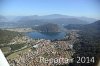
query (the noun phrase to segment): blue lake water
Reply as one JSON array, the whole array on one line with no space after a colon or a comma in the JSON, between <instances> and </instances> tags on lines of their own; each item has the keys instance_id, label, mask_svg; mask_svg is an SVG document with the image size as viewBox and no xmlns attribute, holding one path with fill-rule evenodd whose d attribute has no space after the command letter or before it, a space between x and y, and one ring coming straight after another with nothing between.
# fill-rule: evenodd
<instances>
[{"instance_id":1,"label":"blue lake water","mask_svg":"<svg viewBox=\"0 0 100 66\"><path fill-rule=\"evenodd\" d=\"M52 32L30 32L26 33L26 35L34 39L47 39L52 40L59 39L63 39L65 37L66 33L64 32L54 32L56 33Z\"/></svg>"}]
</instances>

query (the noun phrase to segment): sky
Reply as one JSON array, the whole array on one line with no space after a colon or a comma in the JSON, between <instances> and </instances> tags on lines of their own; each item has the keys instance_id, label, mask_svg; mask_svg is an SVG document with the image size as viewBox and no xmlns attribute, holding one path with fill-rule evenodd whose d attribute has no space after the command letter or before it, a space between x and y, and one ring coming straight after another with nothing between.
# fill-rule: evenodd
<instances>
[{"instance_id":1,"label":"sky","mask_svg":"<svg viewBox=\"0 0 100 66\"><path fill-rule=\"evenodd\" d=\"M67 15L74 16L82 16L94 18L100 18L100 14L99 13L100 10L99 7L100 9L99 4L99 0L98 1L96 0L0 0L1 1L0 4L1 4L0 7L1 10L0 15L9 16L20 16L35 15L42 15L57 14Z\"/></svg>"}]
</instances>

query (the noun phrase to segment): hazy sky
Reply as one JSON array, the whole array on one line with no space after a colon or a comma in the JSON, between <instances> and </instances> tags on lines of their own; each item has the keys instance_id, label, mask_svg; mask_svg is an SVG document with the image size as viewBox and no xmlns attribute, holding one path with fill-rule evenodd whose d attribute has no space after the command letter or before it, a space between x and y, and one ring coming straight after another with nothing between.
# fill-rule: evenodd
<instances>
[{"instance_id":1,"label":"hazy sky","mask_svg":"<svg viewBox=\"0 0 100 66\"><path fill-rule=\"evenodd\" d=\"M9 16L17 16L21 15L19 16L28 15L41 15L56 14L70 15L73 16L85 16L89 17L100 18L99 14L100 15L98 12L100 11L99 7L100 9L99 4L99 0L97 3L97 0L2 0L2 2L0 4L1 4L0 6L1 10L0 14L2 15Z\"/></svg>"}]
</instances>

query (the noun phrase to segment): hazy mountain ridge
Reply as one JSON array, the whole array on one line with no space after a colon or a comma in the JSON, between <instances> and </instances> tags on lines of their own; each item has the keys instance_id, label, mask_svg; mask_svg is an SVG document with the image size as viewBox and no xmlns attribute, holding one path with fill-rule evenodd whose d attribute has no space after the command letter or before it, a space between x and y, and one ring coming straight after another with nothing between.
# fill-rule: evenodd
<instances>
[{"instance_id":1,"label":"hazy mountain ridge","mask_svg":"<svg viewBox=\"0 0 100 66\"><path fill-rule=\"evenodd\" d=\"M7 22L9 20L4 16L0 15L0 22Z\"/></svg>"},{"instance_id":2,"label":"hazy mountain ridge","mask_svg":"<svg viewBox=\"0 0 100 66\"><path fill-rule=\"evenodd\" d=\"M4 16L1 16L0 18L0 22L1 26L0 27L2 27L2 23L4 27L8 27L6 26L10 27L8 26L12 27L10 26L14 27L12 26L17 27L33 27L35 25L39 25L47 23L53 23L61 25L75 24L86 24L90 23L90 20L92 22L96 20L96 19L89 18L85 17L87 18L77 17L64 15L56 14L51 14L51 15L37 16L39 15L25 16L16 16L8 17L6 18L5 16L6 19L3 19L5 21L2 21L2 18L4 18ZM7 22L8 23L3 23L3 22Z\"/></svg>"}]
</instances>

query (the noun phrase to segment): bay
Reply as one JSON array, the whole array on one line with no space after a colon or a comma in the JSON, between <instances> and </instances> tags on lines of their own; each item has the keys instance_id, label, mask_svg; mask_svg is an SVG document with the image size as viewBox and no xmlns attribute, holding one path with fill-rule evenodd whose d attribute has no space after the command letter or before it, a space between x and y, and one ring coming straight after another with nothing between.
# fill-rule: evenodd
<instances>
[{"instance_id":1,"label":"bay","mask_svg":"<svg viewBox=\"0 0 100 66\"><path fill-rule=\"evenodd\" d=\"M64 32L29 32L27 33L26 34L26 35L34 39L45 39L52 40L59 39L63 39L65 37L66 33Z\"/></svg>"}]
</instances>

